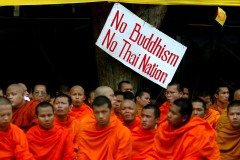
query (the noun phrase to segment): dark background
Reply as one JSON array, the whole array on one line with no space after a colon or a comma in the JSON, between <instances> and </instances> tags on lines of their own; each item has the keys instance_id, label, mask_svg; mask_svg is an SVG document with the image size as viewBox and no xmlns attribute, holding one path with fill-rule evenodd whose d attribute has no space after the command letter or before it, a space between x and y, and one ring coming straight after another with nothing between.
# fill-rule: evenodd
<instances>
[{"instance_id":1,"label":"dark background","mask_svg":"<svg viewBox=\"0 0 240 160\"><path fill-rule=\"evenodd\" d=\"M92 38L91 21L87 4L75 4L73 5L51 5L29 6L20 6L20 16L13 16L13 7L0 7L0 33L1 55L1 67L2 75L0 81L0 86L5 88L12 83L23 82L30 88L37 83L46 83L52 94L54 94L57 87L61 84L68 84L69 86L77 84L81 85L88 91L95 88L98 84L94 47L95 43ZM232 92L239 87L239 83L240 79L238 74L240 57L240 37L239 33L240 25L240 7L221 7L227 12L227 19L223 27L215 21L217 6L168 6L168 10L161 26L159 30L173 38L178 40L188 48L173 79L180 81L188 85L192 94L200 88L206 88L213 89L215 84L220 81L227 84ZM150 88L152 92L152 97L156 99L163 88L148 80L142 76L142 81L141 86Z\"/></svg>"}]
</instances>

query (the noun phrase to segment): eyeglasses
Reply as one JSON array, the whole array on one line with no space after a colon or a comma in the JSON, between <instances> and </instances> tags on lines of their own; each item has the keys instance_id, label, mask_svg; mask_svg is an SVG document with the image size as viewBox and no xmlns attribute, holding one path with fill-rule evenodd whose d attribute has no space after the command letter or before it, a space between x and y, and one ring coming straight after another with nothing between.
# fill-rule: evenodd
<instances>
[{"instance_id":1,"label":"eyeglasses","mask_svg":"<svg viewBox=\"0 0 240 160\"><path fill-rule=\"evenodd\" d=\"M34 95L36 96L43 95L41 96L46 96L47 93L43 91L39 92L38 91L34 92Z\"/></svg>"},{"instance_id":2,"label":"eyeglasses","mask_svg":"<svg viewBox=\"0 0 240 160\"><path fill-rule=\"evenodd\" d=\"M167 94L172 95L178 92L168 91L167 91L163 94L165 95L169 95Z\"/></svg>"}]
</instances>

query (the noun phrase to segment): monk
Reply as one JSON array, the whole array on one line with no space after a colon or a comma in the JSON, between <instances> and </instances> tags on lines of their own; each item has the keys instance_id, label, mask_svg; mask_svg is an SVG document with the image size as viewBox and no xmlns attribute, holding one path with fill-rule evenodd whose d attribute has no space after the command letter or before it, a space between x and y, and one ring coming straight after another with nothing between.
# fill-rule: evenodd
<instances>
[{"instance_id":1,"label":"monk","mask_svg":"<svg viewBox=\"0 0 240 160\"><path fill-rule=\"evenodd\" d=\"M177 99L182 97L183 95L183 87L180 83L174 82L170 82L168 85L166 90L164 94L165 94L166 100L159 108L160 110L160 118L158 124L159 124L167 120L167 117L168 111L172 102Z\"/></svg>"},{"instance_id":2,"label":"monk","mask_svg":"<svg viewBox=\"0 0 240 160\"><path fill-rule=\"evenodd\" d=\"M92 108L89 106L84 102L86 98L84 88L78 85L74 85L70 90L70 93L69 93L72 100L72 108L69 113L70 116L74 117L78 120L81 121L83 117L84 117L89 114L92 114Z\"/></svg>"},{"instance_id":3,"label":"monk","mask_svg":"<svg viewBox=\"0 0 240 160\"><path fill-rule=\"evenodd\" d=\"M234 91L234 95L233 99L236 100L240 100L240 89L238 89Z\"/></svg>"},{"instance_id":4,"label":"monk","mask_svg":"<svg viewBox=\"0 0 240 160\"><path fill-rule=\"evenodd\" d=\"M63 93L59 93L55 98L54 102L55 116L54 120L55 124L63 127L69 129L72 135L73 141L72 139L74 146L74 150L76 153L78 149L79 139L79 132L80 122L76 119L75 118L68 115L69 111L70 111L71 99L68 95Z\"/></svg>"},{"instance_id":5,"label":"monk","mask_svg":"<svg viewBox=\"0 0 240 160\"><path fill-rule=\"evenodd\" d=\"M158 107L152 104L148 104L142 108L141 117L141 125L138 126L131 131L132 135L133 142L132 147L132 160L142 160L146 159L146 155L150 152L152 148L152 144L154 143L154 138L156 131L158 119L160 115L160 112Z\"/></svg>"},{"instance_id":6,"label":"monk","mask_svg":"<svg viewBox=\"0 0 240 160\"><path fill-rule=\"evenodd\" d=\"M227 106L229 102L229 96L230 96L228 87L224 84L220 85L219 84L215 91L214 98L215 96L215 100L214 103L208 108L213 109L217 111L221 114L225 109L226 111Z\"/></svg>"},{"instance_id":7,"label":"monk","mask_svg":"<svg viewBox=\"0 0 240 160\"><path fill-rule=\"evenodd\" d=\"M220 151L221 160L236 160L240 159L240 111L240 100L233 100L235 101L231 101L228 106L226 112L223 112L220 117L217 126L217 141Z\"/></svg>"},{"instance_id":8,"label":"monk","mask_svg":"<svg viewBox=\"0 0 240 160\"><path fill-rule=\"evenodd\" d=\"M138 90L135 95L135 101L137 106L137 110L138 116L141 116L141 112L143 107L150 103L151 95L150 97L150 92L147 90L146 90L142 89L144 90Z\"/></svg>"},{"instance_id":9,"label":"monk","mask_svg":"<svg viewBox=\"0 0 240 160\"><path fill-rule=\"evenodd\" d=\"M10 101L6 98L1 96L0 99L0 159L3 160L34 160L34 159L33 155L29 152L29 148L25 133L18 127L15 125L11 123L12 113L12 105Z\"/></svg>"},{"instance_id":10,"label":"monk","mask_svg":"<svg viewBox=\"0 0 240 160\"><path fill-rule=\"evenodd\" d=\"M121 115L121 107L120 106L122 102L124 99L124 92L120 91L119 92L118 90L114 92L114 94L116 98L115 107L113 107L113 111L117 117L121 120L122 120Z\"/></svg>"},{"instance_id":11,"label":"monk","mask_svg":"<svg viewBox=\"0 0 240 160\"><path fill-rule=\"evenodd\" d=\"M131 131L136 127L140 125L140 116L138 116L137 111L137 107L135 102L131 100L127 99L125 101L124 99L120 106L121 110L121 115L123 122L124 125Z\"/></svg>"},{"instance_id":12,"label":"monk","mask_svg":"<svg viewBox=\"0 0 240 160\"><path fill-rule=\"evenodd\" d=\"M197 116L205 120L215 129L216 129L217 123L220 116L220 113L212 109L209 109L206 104L202 99L198 98L194 98L192 101L193 110L192 114L193 116Z\"/></svg>"},{"instance_id":13,"label":"monk","mask_svg":"<svg viewBox=\"0 0 240 160\"><path fill-rule=\"evenodd\" d=\"M90 123L87 125L81 125L80 130L80 142L77 159L80 160L129 160L131 155L132 149L132 143L131 134L128 128L117 122L117 118L114 120L110 120L111 115L112 111L112 104L110 100L105 96L96 96L92 104L94 116L96 120L95 123Z\"/></svg>"},{"instance_id":14,"label":"monk","mask_svg":"<svg viewBox=\"0 0 240 160\"><path fill-rule=\"evenodd\" d=\"M156 134L154 138L153 150L149 154L146 159L149 160L155 159L158 160L199 160L205 159L212 160L219 160L220 156L219 149L216 140L216 131L210 126L208 122L198 117L191 117L193 108L191 102L184 98L179 98L174 101L171 105L168 114L168 120L160 124L157 130Z\"/></svg>"},{"instance_id":15,"label":"monk","mask_svg":"<svg viewBox=\"0 0 240 160\"><path fill-rule=\"evenodd\" d=\"M25 101L24 96L25 95L24 92L23 88L18 84L12 84L8 86L6 92L6 97L10 100L12 104L13 114L12 119L12 123L16 125L22 129L25 133L27 132L29 128L38 123L36 117L35 111L35 107L41 102L38 100Z\"/></svg>"},{"instance_id":16,"label":"monk","mask_svg":"<svg viewBox=\"0 0 240 160\"><path fill-rule=\"evenodd\" d=\"M30 152L31 152L36 160L73 160L76 158L76 154L74 153L74 149L73 145L72 136L69 130L57 125L54 125L53 120L54 122L54 108L52 104L48 102L42 102L37 105L36 109L36 113L39 124L29 129L29 130L26 134L29 145Z\"/></svg>"}]
</instances>

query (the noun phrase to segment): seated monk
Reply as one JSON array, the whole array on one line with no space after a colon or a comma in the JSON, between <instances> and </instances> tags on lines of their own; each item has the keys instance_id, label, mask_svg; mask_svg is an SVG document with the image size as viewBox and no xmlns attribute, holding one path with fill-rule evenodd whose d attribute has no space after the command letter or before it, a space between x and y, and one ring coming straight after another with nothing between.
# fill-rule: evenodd
<instances>
[{"instance_id":1,"label":"seated monk","mask_svg":"<svg viewBox=\"0 0 240 160\"><path fill-rule=\"evenodd\" d=\"M132 135L133 142L132 147L132 160L143 160L145 159L148 152L152 150L152 145L154 141L154 138L156 131L158 119L160 115L160 112L158 107L154 105L150 104L148 104L142 108L141 115L141 125L138 126L131 131Z\"/></svg>"},{"instance_id":2,"label":"seated monk","mask_svg":"<svg viewBox=\"0 0 240 160\"><path fill-rule=\"evenodd\" d=\"M12 123L16 125L20 128L26 133L30 127L37 124L37 121L35 111L35 107L41 102L38 100L25 101L24 96L25 96L24 91L21 85L17 84L12 84L8 86L6 92L6 97L10 100L12 104L13 114L12 119Z\"/></svg>"},{"instance_id":3,"label":"seated monk","mask_svg":"<svg viewBox=\"0 0 240 160\"><path fill-rule=\"evenodd\" d=\"M240 159L240 100L235 100L230 102L228 106L226 111L222 113L219 119L217 126L217 141L220 151L221 160L236 160Z\"/></svg>"},{"instance_id":4,"label":"seated monk","mask_svg":"<svg viewBox=\"0 0 240 160\"><path fill-rule=\"evenodd\" d=\"M15 125L11 123L12 113L12 105L10 101L7 98L0 96L0 159L3 160L35 160L33 156L29 151L29 148L25 133L18 127Z\"/></svg>"},{"instance_id":5,"label":"seated monk","mask_svg":"<svg viewBox=\"0 0 240 160\"><path fill-rule=\"evenodd\" d=\"M95 123L90 123L84 124L86 117L81 121L80 132L80 140L79 149L77 155L77 160L129 160L131 155L132 149L132 142L131 135L130 131L120 123L118 122L117 116L114 120L110 119L112 111L112 104L110 100L105 96L96 96L92 104L94 116L96 120Z\"/></svg>"},{"instance_id":6,"label":"seated monk","mask_svg":"<svg viewBox=\"0 0 240 160\"><path fill-rule=\"evenodd\" d=\"M72 135L74 147L74 151L77 152L78 148L79 138L79 133L80 121L79 121L73 117L68 115L69 111L70 111L71 99L68 95L63 93L59 93L55 98L53 104L54 102L55 114L54 123L57 125L61 126L64 128L68 128L70 131Z\"/></svg>"},{"instance_id":7,"label":"seated monk","mask_svg":"<svg viewBox=\"0 0 240 160\"><path fill-rule=\"evenodd\" d=\"M220 156L219 149L216 140L216 131L210 126L208 122L197 117L191 117L193 108L191 103L188 99L180 98L174 101L171 105L168 114L168 120L163 123L159 125L156 134L154 138L153 150L149 153L146 160L198 160L204 159L213 160L219 160Z\"/></svg>"},{"instance_id":8,"label":"seated monk","mask_svg":"<svg viewBox=\"0 0 240 160\"><path fill-rule=\"evenodd\" d=\"M226 84L222 84L218 85L218 86L215 91L214 98L215 96L215 100L213 104L209 106L209 108L217 111L221 114L220 115L225 111L229 102L229 95L230 97L228 86L227 88Z\"/></svg>"},{"instance_id":9,"label":"seated monk","mask_svg":"<svg viewBox=\"0 0 240 160\"><path fill-rule=\"evenodd\" d=\"M205 102L202 99L198 98L194 98L192 101L193 110L192 114L193 116L197 116L205 120L215 129L216 129L217 124L220 114L220 113L212 109L208 109Z\"/></svg>"},{"instance_id":10,"label":"seated monk","mask_svg":"<svg viewBox=\"0 0 240 160\"><path fill-rule=\"evenodd\" d=\"M120 106L121 110L121 115L123 122L124 125L131 131L136 127L140 125L140 117L138 115L136 103L133 101L128 99L124 99L126 100L123 100Z\"/></svg>"},{"instance_id":11,"label":"seated monk","mask_svg":"<svg viewBox=\"0 0 240 160\"><path fill-rule=\"evenodd\" d=\"M81 121L83 117L84 117L89 114L92 114L92 108L85 103L84 102L86 98L84 88L80 86L76 85L70 89L70 93L69 94L71 98L72 102L72 109L70 110L69 115L76 118L77 120Z\"/></svg>"},{"instance_id":12,"label":"seated monk","mask_svg":"<svg viewBox=\"0 0 240 160\"><path fill-rule=\"evenodd\" d=\"M168 85L166 90L164 94L165 94L166 100L167 101L163 103L159 108L160 112L160 116L159 120L158 125L167 120L167 116L171 103L175 100L182 97L183 95L183 87L180 83L174 82L170 82Z\"/></svg>"},{"instance_id":13,"label":"seated monk","mask_svg":"<svg viewBox=\"0 0 240 160\"><path fill-rule=\"evenodd\" d=\"M54 108L52 104L48 102L42 102L37 105L36 110L36 114L39 124L30 128L26 134L29 145L29 149L30 151L33 155L36 160L73 160L76 158L76 154L74 152L74 148L72 138L72 136L69 130L57 125L53 124L54 118Z\"/></svg>"}]
</instances>

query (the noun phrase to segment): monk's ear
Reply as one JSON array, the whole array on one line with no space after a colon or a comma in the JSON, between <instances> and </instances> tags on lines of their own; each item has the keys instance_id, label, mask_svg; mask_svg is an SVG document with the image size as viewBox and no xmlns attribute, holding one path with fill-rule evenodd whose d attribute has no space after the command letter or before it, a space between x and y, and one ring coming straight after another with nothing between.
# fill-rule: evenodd
<instances>
[{"instance_id":1,"label":"monk's ear","mask_svg":"<svg viewBox=\"0 0 240 160\"><path fill-rule=\"evenodd\" d=\"M182 122L186 122L188 118L188 115L184 115L183 117L182 115Z\"/></svg>"}]
</instances>

